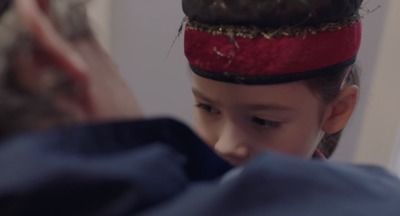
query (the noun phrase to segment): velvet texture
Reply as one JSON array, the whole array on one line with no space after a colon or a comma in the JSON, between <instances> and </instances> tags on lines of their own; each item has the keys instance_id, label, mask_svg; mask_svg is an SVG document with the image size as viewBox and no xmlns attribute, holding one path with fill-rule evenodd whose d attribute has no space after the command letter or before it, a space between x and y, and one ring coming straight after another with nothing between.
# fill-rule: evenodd
<instances>
[{"instance_id":1,"label":"velvet texture","mask_svg":"<svg viewBox=\"0 0 400 216\"><path fill-rule=\"evenodd\" d=\"M345 27L339 30L331 32L322 32L315 34L310 34L300 37L286 37L267 39L261 36L253 39L234 37L235 43L227 36L214 36L203 31L186 29L185 34L185 54L191 65L206 71L221 74L227 72L242 75L258 76L273 75L285 75L311 71L335 65L346 61L356 56L361 44L361 38L362 26L361 22L357 22L353 26Z\"/></svg>"}]
</instances>

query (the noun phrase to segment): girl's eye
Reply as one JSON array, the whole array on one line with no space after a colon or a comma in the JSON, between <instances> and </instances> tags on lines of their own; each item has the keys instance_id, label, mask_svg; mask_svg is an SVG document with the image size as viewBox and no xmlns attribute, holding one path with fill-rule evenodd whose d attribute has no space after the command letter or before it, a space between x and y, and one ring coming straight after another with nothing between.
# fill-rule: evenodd
<instances>
[{"instance_id":1,"label":"girl's eye","mask_svg":"<svg viewBox=\"0 0 400 216\"><path fill-rule=\"evenodd\" d=\"M195 106L198 108L204 111L209 114L218 114L219 112L218 110L211 106L206 104L200 103L199 103Z\"/></svg>"},{"instance_id":2,"label":"girl's eye","mask_svg":"<svg viewBox=\"0 0 400 216\"><path fill-rule=\"evenodd\" d=\"M280 125L280 123L278 122L271 121L263 119L257 117L253 117L252 120L254 123L260 125L260 126L264 126L274 128L278 128Z\"/></svg>"}]
</instances>

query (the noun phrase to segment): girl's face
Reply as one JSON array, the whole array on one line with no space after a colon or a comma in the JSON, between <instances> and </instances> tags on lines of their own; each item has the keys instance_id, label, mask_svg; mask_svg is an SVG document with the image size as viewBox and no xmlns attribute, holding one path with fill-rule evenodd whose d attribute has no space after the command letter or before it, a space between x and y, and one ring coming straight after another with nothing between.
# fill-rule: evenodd
<instances>
[{"instance_id":1,"label":"girl's face","mask_svg":"<svg viewBox=\"0 0 400 216\"><path fill-rule=\"evenodd\" d=\"M265 151L272 151L307 158L313 154L322 136L321 123L323 119L322 112L322 107L316 96L301 82L296 82L284 84L251 86L220 82L204 78L194 74L193 87L196 108L195 115L195 128L200 137L223 158L234 165L241 165L259 153Z\"/></svg>"}]
</instances>

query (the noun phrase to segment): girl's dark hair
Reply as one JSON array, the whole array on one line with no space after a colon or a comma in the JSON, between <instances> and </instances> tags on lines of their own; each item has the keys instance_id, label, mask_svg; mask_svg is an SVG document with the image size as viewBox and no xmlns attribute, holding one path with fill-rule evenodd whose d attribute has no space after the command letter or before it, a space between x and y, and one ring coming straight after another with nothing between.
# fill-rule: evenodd
<instances>
[{"instance_id":1,"label":"girl's dark hair","mask_svg":"<svg viewBox=\"0 0 400 216\"><path fill-rule=\"evenodd\" d=\"M308 88L321 99L324 105L332 103L339 94L341 90L342 85L349 86L353 85L360 86L358 71L358 69L354 64L350 69L349 73L347 76L348 67L342 68L335 73L329 75L307 80L305 82ZM333 134L325 134L318 146L318 149L323 153L325 157L329 158L333 153L337 146L341 136L342 130L337 133Z\"/></svg>"}]
</instances>

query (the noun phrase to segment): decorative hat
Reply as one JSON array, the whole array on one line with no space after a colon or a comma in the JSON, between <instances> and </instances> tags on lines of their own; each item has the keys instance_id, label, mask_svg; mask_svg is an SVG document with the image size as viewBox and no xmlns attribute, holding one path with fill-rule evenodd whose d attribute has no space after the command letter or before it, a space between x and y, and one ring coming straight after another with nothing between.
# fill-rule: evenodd
<instances>
[{"instance_id":1,"label":"decorative hat","mask_svg":"<svg viewBox=\"0 0 400 216\"><path fill-rule=\"evenodd\" d=\"M185 30L185 54L193 71L200 76L220 81L244 84L274 84L301 80L331 74L354 63L360 46L362 26L358 12L363 0L182 0L183 9L188 19Z\"/></svg>"}]
</instances>

